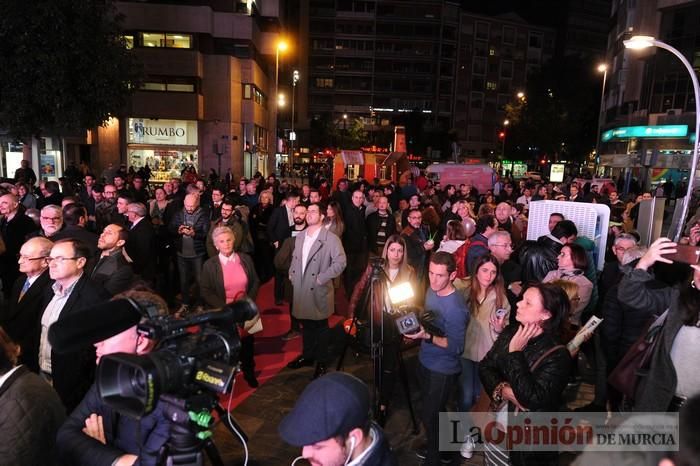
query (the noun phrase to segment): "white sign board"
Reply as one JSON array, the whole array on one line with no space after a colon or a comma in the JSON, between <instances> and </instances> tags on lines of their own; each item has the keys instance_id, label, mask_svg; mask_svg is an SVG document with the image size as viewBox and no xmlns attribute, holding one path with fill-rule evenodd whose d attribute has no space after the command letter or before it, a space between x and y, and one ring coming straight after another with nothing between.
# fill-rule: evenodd
<instances>
[{"instance_id":1,"label":"white sign board","mask_svg":"<svg viewBox=\"0 0 700 466\"><path fill-rule=\"evenodd\" d=\"M563 182L564 178L564 174L565 164L552 164L550 170L550 176L549 178L551 182Z\"/></svg>"}]
</instances>

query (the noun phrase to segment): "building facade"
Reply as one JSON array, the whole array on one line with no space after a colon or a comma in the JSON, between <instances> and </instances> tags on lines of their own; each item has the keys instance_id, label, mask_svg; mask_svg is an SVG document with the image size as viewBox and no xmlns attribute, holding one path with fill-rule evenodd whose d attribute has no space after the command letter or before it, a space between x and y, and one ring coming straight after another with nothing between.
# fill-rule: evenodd
<instances>
[{"instance_id":1,"label":"building facade","mask_svg":"<svg viewBox=\"0 0 700 466\"><path fill-rule=\"evenodd\" d=\"M453 127L458 139L462 154L468 157L489 157L500 154L507 134L505 106L516 101L519 92L525 92L528 74L535 72L553 56L556 34L554 30L529 23L513 13L492 17L463 12L461 17L458 66L455 80L457 88Z\"/></svg>"},{"instance_id":2,"label":"building facade","mask_svg":"<svg viewBox=\"0 0 700 466\"><path fill-rule=\"evenodd\" d=\"M678 58L664 50L652 47L646 50L629 50L624 48L623 41L633 35L645 35L652 36L678 49L696 70L700 65L700 34L695 26L700 18L700 2L674 0L641 2L621 0L613 3L611 27L608 36L607 59L609 66L601 116L601 150L600 163L609 173L636 176L647 186L670 178L677 182L687 179L687 171L690 165L694 138L695 104L693 85L687 71Z\"/></svg>"},{"instance_id":3,"label":"building facade","mask_svg":"<svg viewBox=\"0 0 700 466\"><path fill-rule=\"evenodd\" d=\"M275 49L279 32L279 2L258 3L250 1L217 2L213 0L204 2L171 1L167 3L135 1L119 1L116 6L124 16L124 29L127 46L133 48L143 64L145 76L142 86L134 93L124 118L115 119L92 133L94 156L91 164L96 172L111 162L117 167L121 162L136 169L147 164L152 171L152 181L160 182L179 175L185 167L192 166L205 177L212 168L224 175L229 169L234 176L252 176L257 170L265 174L274 169L274 127L276 108L271 99L275 92Z\"/></svg>"},{"instance_id":4,"label":"building facade","mask_svg":"<svg viewBox=\"0 0 700 466\"><path fill-rule=\"evenodd\" d=\"M428 125L450 128L455 96L454 77L456 64L459 21L459 4L442 0L420 0L413 2L394 0L302 0L298 23L300 54L299 63L305 81L297 90L299 128L303 130L310 128L310 120L327 118L340 127L349 120L361 119L366 129L382 126L388 127L394 117L412 112L420 112Z\"/></svg>"}]
</instances>

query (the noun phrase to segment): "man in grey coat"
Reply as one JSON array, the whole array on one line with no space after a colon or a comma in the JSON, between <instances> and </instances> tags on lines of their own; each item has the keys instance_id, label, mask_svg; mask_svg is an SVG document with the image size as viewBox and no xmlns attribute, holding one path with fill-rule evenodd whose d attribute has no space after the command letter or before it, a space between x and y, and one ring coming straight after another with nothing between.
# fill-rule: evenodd
<instances>
[{"instance_id":1,"label":"man in grey coat","mask_svg":"<svg viewBox=\"0 0 700 466\"><path fill-rule=\"evenodd\" d=\"M308 206L306 217L307 228L295 238L295 245L289 272L289 277L293 287L293 314L302 324L303 351L301 356L289 363L287 367L295 369L316 364L314 379L325 373L328 360L329 329L328 318L334 311L334 288L332 280L340 275L346 267L346 256L340 239L323 227L324 209L315 203Z\"/></svg>"}]
</instances>

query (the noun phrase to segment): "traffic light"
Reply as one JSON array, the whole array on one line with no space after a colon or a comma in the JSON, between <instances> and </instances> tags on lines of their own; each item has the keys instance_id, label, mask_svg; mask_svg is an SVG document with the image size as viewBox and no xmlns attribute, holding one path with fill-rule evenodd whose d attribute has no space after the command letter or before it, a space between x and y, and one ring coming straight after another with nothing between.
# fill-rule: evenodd
<instances>
[{"instance_id":1,"label":"traffic light","mask_svg":"<svg viewBox=\"0 0 700 466\"><path fill-rule=\"evenodd\" d=\"M499 132L498 136L500 140L503 140L505 137L505 133L506 132L503 131Z\"/></svg>"}]
</instances>

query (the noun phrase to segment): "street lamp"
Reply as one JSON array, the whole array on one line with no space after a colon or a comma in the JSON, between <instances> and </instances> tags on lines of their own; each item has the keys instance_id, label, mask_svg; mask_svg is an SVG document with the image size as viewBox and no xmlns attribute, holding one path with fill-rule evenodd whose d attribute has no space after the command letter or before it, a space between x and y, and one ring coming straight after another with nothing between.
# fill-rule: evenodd
<instances>
[{"instance_id":1,"label":"street lamp","mask_svg":"<svg viewBox=\"0 0 700 466\"><path fill-rule=\"evenodd\" d=\"M300 78L300 74L298 70L293 70L293 80L292 82L293 86L292 90L291 109L291 121L290 144L291 149L290 158L290 165L293 166L294 158L294 146L296 138L296 135L294 131L295 115L295 92L297 83Z\"/></svg>"},{"instance_id":2,"label":"street lamp","mask_svg":"<svg viewBox=\"0 0 700 466\"><path fill-rule=\"evenodd\" d=\"M603 72L603 79L600 102L599 113L599 118L597 134L596 141L596 157L599 161L600 153L600 147L602 126L604 118L604 96L606 83L607 73L608 68L606 64L602 64L597 67L598 72Z\"/></svg>"},{"instance_id":3,"label":"street lamp","mask_svg":"<svg viewBox=\"0 0 700 466\"><path fill-rule=\"evenodd\" d=\"M502 158L505 158L505 148L507 132L506 129L510 123L511 122L507 119L503 121L503 123L502 140Z\"/></svg>"},{"instance_id":4,"label":"street lamp","mask_svg":"<svg viewBox=\"0 0 700 466\"><path fill-rule=\"evenodd\" d=\"M698 144L700 141L700 88L697 77L693 68L683 54L673 47L650 36L633 36L631 39L623 41L625 47L629 49L638 50L644 49L652 46L664 49L672 53L682 62L689 74L693 84L695 103L695 140L693 143L693 156L688 183L687 192L682 205L682 210L672 238L675 242L679 242L687 216L695 179L696 166L698 161Z\"/></svg>"},{"instance_id":5,"label":"street lamp","mask_svg":"<svg viewBox=\"0 0 700 466\"><path fill-rule=\"evenodd\" d=\"M279 63L280 53L284 53L288 48L288 43L283 40L279 40L275 48L275 95L278 95L279 89ZM274 117L274 128L273 135L274 139L273 150L273 156L276 156L277 150L278 129L277 122L278 117L279 97L278 100L278 104L275 108Z\"/></svg>"},{"instance_id":6,"label":"street lamp","mask_svg":"<svg viewBox=\"0 0 700 466\"><path fill-rule=\"evenodd\" d=\"M345 145L345 141L347 134L347 121L348 117L347 113L345 113L342 115L343 121L343 130L342 145Z\"/></svg>"}]
</instances>

